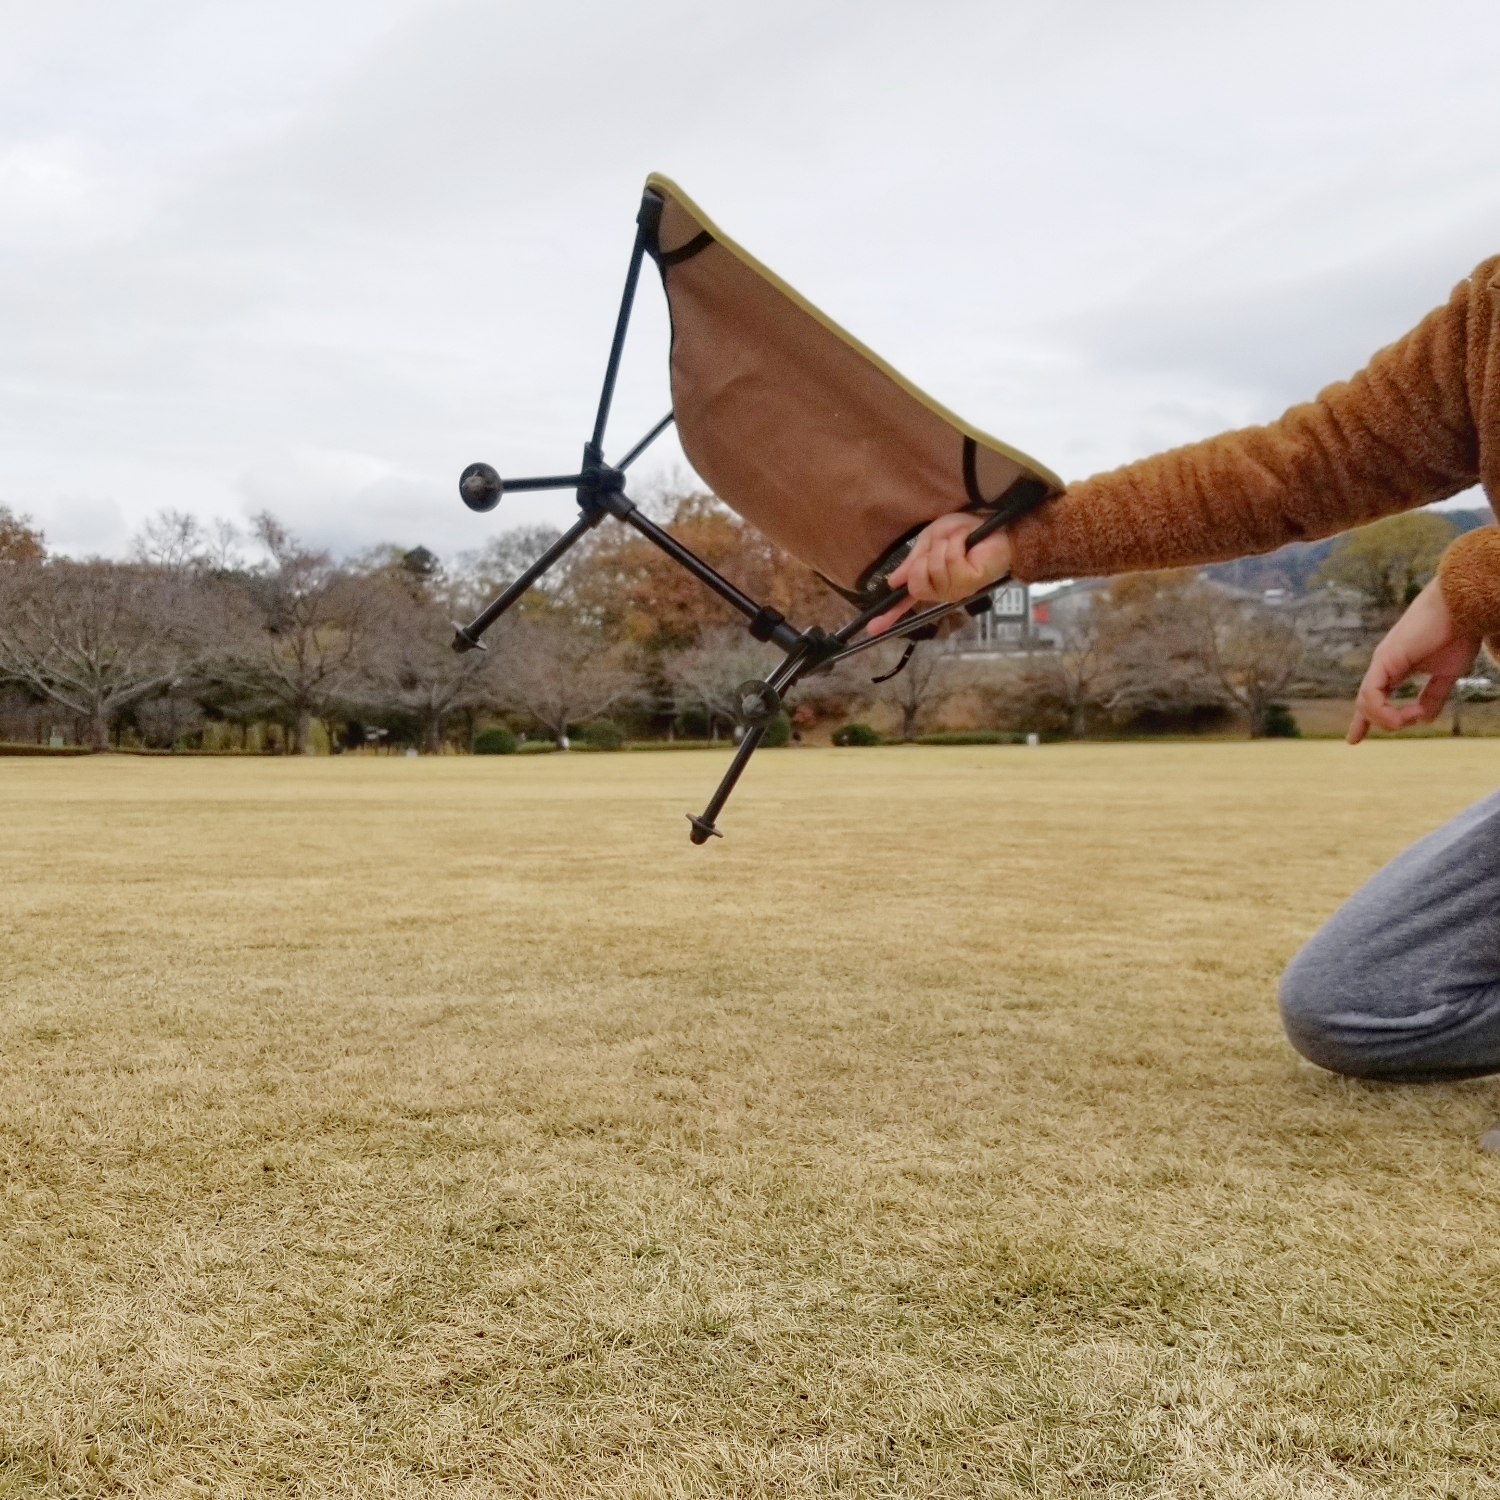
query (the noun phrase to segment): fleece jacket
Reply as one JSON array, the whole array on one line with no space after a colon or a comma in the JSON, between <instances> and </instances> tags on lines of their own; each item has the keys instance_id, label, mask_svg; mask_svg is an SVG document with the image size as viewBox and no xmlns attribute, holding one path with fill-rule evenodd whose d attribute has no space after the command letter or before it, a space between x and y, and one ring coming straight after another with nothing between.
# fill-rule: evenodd
<instances>
[{"instance_id":1,"label":"fleece jacket","mask_svg":"<svg viewBox=\"0 0 1500 1500\"><path fill-rule=\"evenodd\" d=\"M1268 551L1292 541L1311 540L1448 497L1480 482L1494 507L1500 485L1500 256L1484 262L1411 332L1376 354L1364 369L1266 425L1232 431L1080 481L1011 528L1014 576L1030 582L1208 563ZM1447 549L1439 570L1440 587L1459 627L1474 637L1500 637L1500 528L1488 524L1462 535Z\"/></svg>"}]
</instances>

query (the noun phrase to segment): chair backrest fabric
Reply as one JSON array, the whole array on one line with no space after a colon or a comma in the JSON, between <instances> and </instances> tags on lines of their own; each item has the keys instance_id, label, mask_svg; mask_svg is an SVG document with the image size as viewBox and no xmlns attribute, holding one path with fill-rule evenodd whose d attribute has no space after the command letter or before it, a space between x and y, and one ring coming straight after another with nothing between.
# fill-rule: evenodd
<instances>
[{"instance_id":1,"label":"chair backrest fabric","mask_svg":"<svg viewBox=\"0 0 1500 1500\"><path fill-rule=\"evenodd\" d=\"M842 589L862 589L875 565L900 541L942 514L994 504L1018 479L1038 480L1060 493L1062 480L1024 454L972 427L927 396L722 233L669 179L653 174L646 186L663 201L651 250L661 270L672 322L671 385L675 421L686 457L718 496L761 531Z\"/></svg>"}]
</instances>

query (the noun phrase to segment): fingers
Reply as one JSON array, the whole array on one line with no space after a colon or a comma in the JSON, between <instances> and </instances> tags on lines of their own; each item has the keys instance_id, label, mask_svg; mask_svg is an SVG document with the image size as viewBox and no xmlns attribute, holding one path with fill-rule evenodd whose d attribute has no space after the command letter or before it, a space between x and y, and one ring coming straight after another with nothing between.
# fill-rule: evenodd
<instances>
[{"instance_id":1,"label":"fingers","mask_svg":"<svg viewBox=\"0 0 1500 1500\"><path fill-rule=\"evenodd\" d=\"M968 513L955 513L933 522L917 538L908 555L887 579L891 587L906 585L915 599L933 601L962 599L1007 572L1010 562L1010 540L1003 531L993 533L969 549L968 536L981 522Z\"/></svg>"},{"instance_id":2,"label":"fingers","mask_svg":"<svg viewBox=\"0 0 1500 1500\"><path fill-rule=\"evenodd\" d=\"M1008 572L1010 561L1009 539L1003 531L991 534L969 551L968 536L982 522L971 513L957 512L936 519L919 534L907 556L886 580L892 588L906 586L910 599L873 619L868 628L871 634L882 633L919 603L962 600Z\"/></svg>"},{"instance_id":3,"label":"fingers","mask_svg":"<svg viewBox=\"0 0 1500 1500\"><path fill-rule=\"evenodd\" d=\"M1389 696L1393 683L1390 669L1377 652L1358 691L1356 699L1356 714L1365 721L1365 728L1376 726L1392 732L1404 726L1406 710L1397 709L1390 701ZM1404 670L1401 677L1395 681L1403 681L1406 675Z\"/></svg>"},{"instance_id":4,"label":"fingers","mask_svg":"<svg viewBox=\"0 0 1500 1500\"><path fill-rule=\"evenodd\" d=\"M934 545L929 554L929 576L935 600L962 598L978 585L969 579L977 577L977 572L966 563L966 535L954 532Z\"/></svg>"},{"instance_id":5,"label":"fingers","mask_svg":"<svg viewBox=\"0 0 1500 1500\"><path fill-rule=\"evenodd\" d=\"M920 537L912 550L893 572L887 577L887 587L895 588L907 583L914 564L914 559L921 542Z\"/></svg>"},{"instance_id":6,"label":"fingers","mask_svg":"<svg viewBox=\"0 0 1500 1500\"><path fill-rule=\"evenodd\" d=\"M941 522L934 521L912 544L912 548L884 581L892 588L899 588L904 583L906 590L914 598L927 598L926 593L917 590L930 588L927 572L929 565L929 555L932 551Z\"/></svg>"},{"instance_id":7,"label":"fingers","mask_svg":"<svg viewBox=\"0 0 1500 1500\"><path fill-rule=\"evenodd\" d=\"M1346 742L1352 745L1360 743L1372 727L1380 727L1392 733L1405 728L1427 716L1415 705L1399 708L1388 705L1377 717L1361 707L1357 707L1345 736Z\"/></svg>"},{"instance_id":8,"label":"fingers","mask_svg":"<svg viewBox=\"0 0 1500 1500\"><path fill-rule=\"evenodd\" d=\"M887 630L914 607L915 601L909 599L903 601L870 622L867 628L869 635L877 635Z\"/></svg>"},{"instance_id":9,"label":"fingers","mask_svg":"<svg viewBox=\"0 0 1500 1500\"><path fill-rule=\"evenodd\" d=\"M928 577L932 592L922 597L954 602L968 597L1008 572L1010 559L1009 539L1001 533L992 534L970 548L966 529L935 542L928 554Z\"/></svg>"},{"instance_id":10,"label":"fingers","mask_svg":"<svg viewBox=\"0 0 1500 1500\"><path fill-rule=\"evenodd\" d=\"M973 517L965 513L953 513L940 517L931 523L917 536L908 555L890 575L887 581L892 588L909 583L914 572L921 570L925 578L930 553L934 547L941 544L954 530L965 535L976 524Z\"/></svg>"},{"instance_id":11,"label":"fingers","mask_svg":"<svg viewBox=\"0 0 1500 1500\"><path fill-rule=\"evenodd\" d=\"M932 601L937 597L933 573L935 549L942 545L942 537L923 538L927 545L914 549L908 576L905 581L909 593L914 600Z\"/></svg>"},{"instance_id":12,"label":"fingers","mask_svg":"<svg viewBox=\"0 0 1500 1500\"><path fill-rule=\"evenodd\" d=\"M1436 579L1427 585L1377 646L1359 690L1355 712L1346 736L1350 743L1358 743L1373 726L1393 732L1420 722L1432 722L1438 715L1458 681L1471 670L1480 642L1462 633L1453 619ZM1399 707L1391 702L1391 692L1414 675L1426 676L1425 684L1414 702Z\"/></svg>"},{"instance_id":13,"label":"fingers","mask_svg":"<svg viewBox=\"0 0 1500 1500\"><path fill-rule=\"evenodd\" d=\"M1416 704L1400 708L1388 707L1378 718L1361 710L1356 711L1345 737L1349 743L1356 744L1362 740L1370 728L1377 727L1393 733L1419 722L1427 717Z\"/></svg>"},{"instance_id":14,"label":"fingers","mask_svg":"<svg viewBox=\"0 0 1500 1500\"><path fill-rule=\"evenodd\" d=\"M1425 684L1418 699L1421 721L1432 722L1438 717L1457 683L1459 673L1434 673Z\"/></svg>"},{"instance_id":15,"label":"fingers","mask_svg":"<svg viewBox=\"0 0 1500 1500\"><path fill-rule=\"evenodd\" d=\"M1415 702L1398 706L1391 701L1390 693L1411 674L1403 666L1398 677L1390 664L1377 655L1360 687L1356 702L1356 711L1346 736L1350 744L1359 743L1372 726L1394 732L1420 722L1432 722L1441 711L1457 680L1457 673L1431 675Z\"/></svg>"}]
</instances>

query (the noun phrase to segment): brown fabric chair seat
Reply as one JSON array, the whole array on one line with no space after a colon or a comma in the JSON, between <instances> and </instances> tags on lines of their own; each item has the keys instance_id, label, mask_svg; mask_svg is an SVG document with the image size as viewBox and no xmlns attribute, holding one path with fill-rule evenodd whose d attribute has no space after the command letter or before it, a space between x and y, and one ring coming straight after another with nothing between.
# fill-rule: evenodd
<instances>
[{"instance_id":1,"label":"brown fabric chair seat","mask_svg":"<svg viewBox=\"0 0 1500 1500\"><path fill-rule=\"evenodd\" d=\"M646 186L662 203L648 246L661 271L672 322L671 387L675 421L686 457L718 496L761 531L843 590L861 591L894 548L940 514L993 506L1018 479L1039 481L1058 494L1064 488L1058 477L1019 451L973 428L919 390L727 237L671 180L653 174Z\"/></svg>"}]
</instances>

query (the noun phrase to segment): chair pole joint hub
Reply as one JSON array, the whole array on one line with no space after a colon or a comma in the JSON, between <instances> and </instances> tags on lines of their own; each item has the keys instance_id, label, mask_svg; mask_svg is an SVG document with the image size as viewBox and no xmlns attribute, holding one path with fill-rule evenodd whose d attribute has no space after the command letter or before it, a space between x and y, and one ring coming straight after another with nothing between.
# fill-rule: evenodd
<instances>
[{"instance_id":1,"label":"chair pole joint hub","mask_svg":"<svg viewBox=\"0 0 1500 1500\"><path fill-rule=\"evenodd\" d=\"M775 638L778 628L786 623L784 615L773 607L763 605L756 615L749 622L749 631L754 639L764 642Z\"/></svg>"},{"instance_id":2,"label":"chair pole joint hub","mask_svg":"<svg viewBox=\"0 0 1500 1500\"><path fill-rule=\"evenodd\" d=\"M625 470L605 463L601 446L593 440L585 443L576 494L578 503L585 514L601 519L608 513L621 517L632 507L628 502L620 503L624 500Z\"/></svg>"},{"instance_id":3,"label":"chair pole joint hub","mask_svg":"<svg viewBox=\"0 0 1500 1500\"><path fill-rule=\"evenodd\" d=\"M807 664L806 670L816 672L845 649L844 644L834 635L817 626L812 626L802 633L798 643Z\"/></svg>"},{"instance_id":4,"label":"chair pole joint hub","mask_svg":"<svg viewBox=\"0 0 1500 1500\"><path fill-rule=\"evenodd\" d=\"M738 703L737 719L748 728L766 728L775 720L782 707L780 695L771 683L752 679L741 683L735 690L735 697Z\"/></svg>"}]
</instances>

